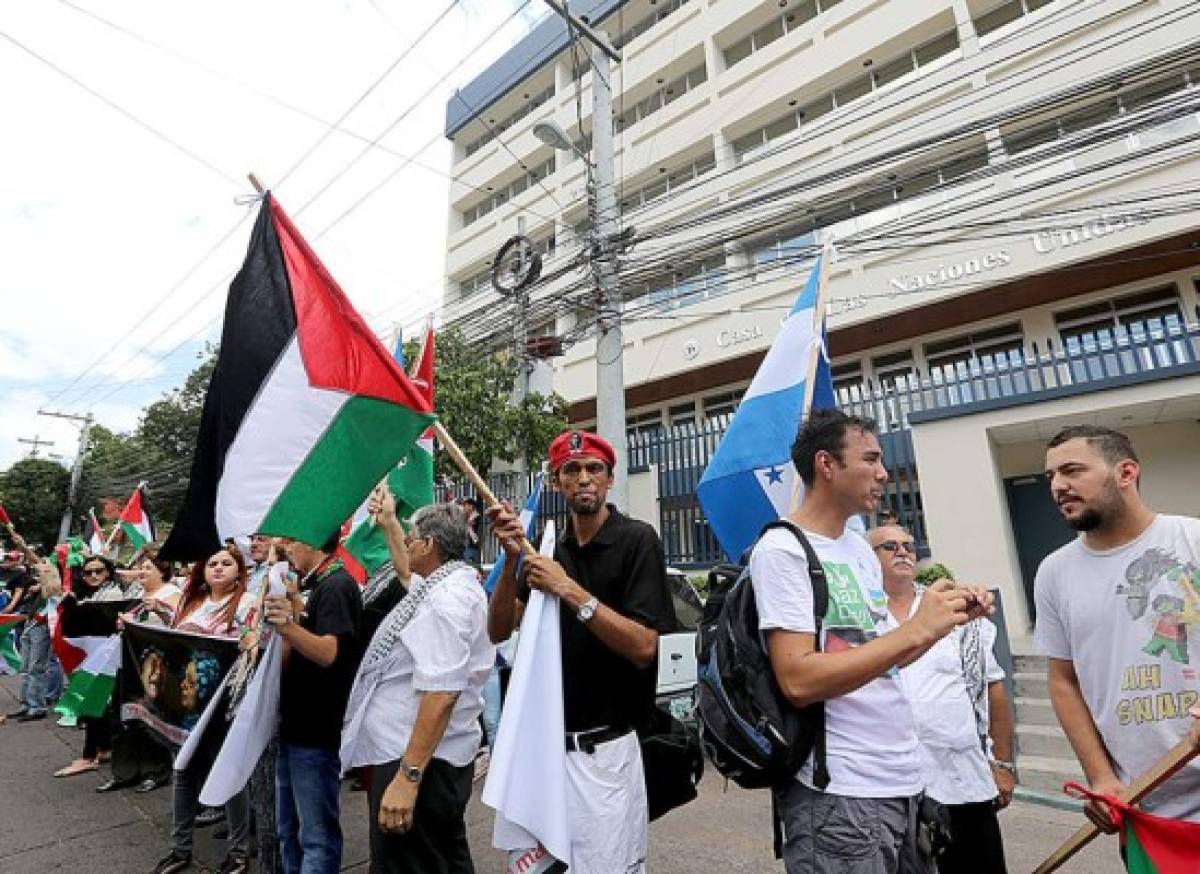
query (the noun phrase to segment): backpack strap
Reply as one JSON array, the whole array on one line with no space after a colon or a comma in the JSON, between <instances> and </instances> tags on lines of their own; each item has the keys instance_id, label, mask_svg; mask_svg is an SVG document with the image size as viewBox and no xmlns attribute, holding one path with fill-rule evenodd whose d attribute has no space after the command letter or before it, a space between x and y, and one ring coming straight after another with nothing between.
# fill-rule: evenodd
<instances>
[{"instance_id":1,"label":"backpack strap","mask_svg":"<svg viewBox=\"0 0 1200 874\"><path fill-rule=\"evenodd\" d=\"M813 592L815 635L815 645L818 652L821 648L821 631L828 608L828 583L825 571L808 538L800 528L788 519L780 518L770 522L760 531L759 539L770 530L781 528L790 531L804 550ZM823 791L830 782L826 758L825 712L823 703L810 705L817 709L818 730L814 739L813 762L813 781L816 788Z\"/></svg>"}]
</instances>

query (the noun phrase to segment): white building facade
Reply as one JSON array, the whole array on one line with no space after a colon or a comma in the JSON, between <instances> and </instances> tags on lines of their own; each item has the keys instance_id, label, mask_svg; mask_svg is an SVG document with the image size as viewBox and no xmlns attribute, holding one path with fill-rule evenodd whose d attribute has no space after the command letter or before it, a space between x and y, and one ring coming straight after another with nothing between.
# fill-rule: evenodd
<instances>
[{"instance_id":1,"label":"white building facade","mask_svg":"<svg viewBox=\"0 0 1200 874\"><path fill-rule=\"evenodd\" d=\"M842 405L878 419L893 476L887 500L933 557L965 578L999 587L1013 646L1022 647L1032 626L1032 572L1041 556L1069 537L1049 501L1043 475L1045 441L1066 423L1095 422L1126 429L1142 455L1148 502L1164 511L1200 515L1200 298L1200 220L1194 206L1200 191L1200 12L1182 0L769 0L611 0L570 5L613 38L624 55L612 72L620 223L631 243L621 258L630 466L656 472L660 528L671 562L702 564L718 557L690 492L714 443L802 285L821 244L832 239L835 255L828 285L830 354ZM563 353L545 362L547 381L571 403L573 422L594 419L596 297L585 259L588 218L585 163L534 138L533 124L552 118L583 146L590 130L591 78L585 50L572 51L562 23L552 17L449 102L446 132L455 145L444 321L493 348L511 343L512 304L490 288L491 261L506 239L522 231L544 252L543 280L532 291L530 333L564 340Z\"/></svg>"}]
</instances>

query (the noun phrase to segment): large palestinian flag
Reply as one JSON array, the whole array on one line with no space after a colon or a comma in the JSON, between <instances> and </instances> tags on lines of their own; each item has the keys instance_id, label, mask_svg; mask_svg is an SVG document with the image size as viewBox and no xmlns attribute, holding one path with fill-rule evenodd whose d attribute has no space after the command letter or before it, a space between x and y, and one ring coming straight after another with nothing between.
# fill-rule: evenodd
<instances>
[{"instance_id":1,"label":"large palestinian flag","mask_svg":"<svg viewBox=\"0 0 1200 874\"><path fill-rule=\"evenodd\" d=\"M265 195L244 265L229 290L218 360L204 405L196 454L184 503L162 552L171 561L207 558L227 537L243 537L256 532L291 537L318 547L327 541L433 420L431 407L365 323L271 195Z\"/></svg>"},{"instance_id":2,"label":"large palestinian flag","mask_svg":"<svg viewBox=\"0 0 1200 874\"><path fill-rule=\"evenodd\" d=\"M395 498L398 519L407 519L417 510L434 502L434 437L432 429L427 429L387 476L388 487ZM351 521L351 532L343 542L341 555L349 572L362 583L390 558L386 540L380 528L368 514L365 501ZM434 401L434 331L430 323L410 377L412 382L433 407ZM402 344L397 340L395 356L397 362L403 364Z\"/></svg>"}]
</instances>

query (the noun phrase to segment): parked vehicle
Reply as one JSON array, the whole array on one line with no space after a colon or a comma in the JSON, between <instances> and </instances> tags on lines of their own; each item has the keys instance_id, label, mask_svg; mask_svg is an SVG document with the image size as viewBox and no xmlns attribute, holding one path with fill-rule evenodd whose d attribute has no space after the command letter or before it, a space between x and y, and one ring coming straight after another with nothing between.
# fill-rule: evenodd
<instances>
[{"instance_id":1,"label":"parked vehicle","mask_svg":"<svg viewBox=\"0 0 1200 874\"><path fill-rule=\"evenodd\" d=\"M671 592L678 624L677 633L660 635L656 703L677 718L687 722L693 722L694 692L697 680L696 635L704 603L684 572L668 567L667 579Z\"/></svg>"}]
</instances>

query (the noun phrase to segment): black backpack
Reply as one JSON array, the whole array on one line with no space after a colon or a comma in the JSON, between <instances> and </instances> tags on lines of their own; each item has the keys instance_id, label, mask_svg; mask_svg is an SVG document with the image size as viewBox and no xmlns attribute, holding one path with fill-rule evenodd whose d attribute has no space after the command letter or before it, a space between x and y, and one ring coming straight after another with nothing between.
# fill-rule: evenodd
<instances>
[{"instance_id":1,"label":"black backpack","mask_svg":"<svg viewBox=\"0 0 1200 874\"><path fill-rule=\"evenodd\" d=\"M824 704L819 702L798 709L791 705L780 690L771 667L759 621L748 563L749 549L739 565L719 565L709 573L710 588L697 637L698 686L696 711L701 727L701 740L708 757L720 774L748 789L780 786L793 779L810 755L814 756L814 785L823 790L829 781L825 758ZM785 528L796 537L806 554L813 591L818 647L821 627L828 605L828 588L823 567L802 530L782 518L765 525L758 539L775 528Z\"/></svg>"}]
</instances>

